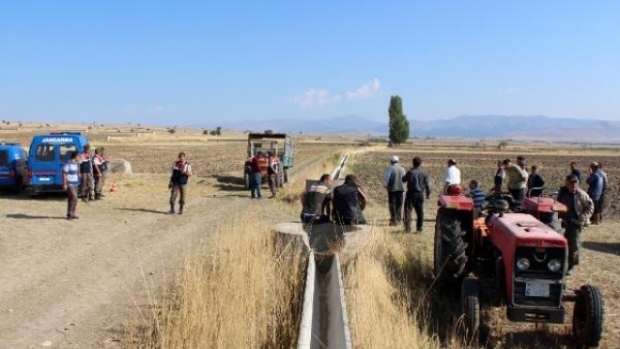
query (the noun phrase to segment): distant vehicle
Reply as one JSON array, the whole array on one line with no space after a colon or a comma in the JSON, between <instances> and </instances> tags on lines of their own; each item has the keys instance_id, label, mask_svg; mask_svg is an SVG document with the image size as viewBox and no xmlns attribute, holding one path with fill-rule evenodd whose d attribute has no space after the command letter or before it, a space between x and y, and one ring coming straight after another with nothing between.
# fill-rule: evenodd
<instances>
[{"instance_id":1,"label":"distant vehicle","mask_svg":"<svg viewBox=\"0 0 620 349\"><path fill-rule=\"evenodd\" d=\"M29 176L29 194L33 196L39 193L48 192L62 192L62 169L64 165L70 158L73 151L82 152L85 145L88 144L88 139L79 132L54 132L54 133L35 135L31 143L28 160Z\"/></svg>"},{"instance_id":2,"label":"distant vehicle","mask_svg":"<svg viewBox=\"0 0 620 349\"><path fill-rule=\"evenodd\" d=\"M0 189L5 190L10 190L17 194L18 194L28 185L28 178L27 153L19 143L0 142Z\"/></svg>"},{"instance_id":3,"label":"distant vehicle","mask_svg":"<svg viewBox=\"0 0 620 349\"><path fill-rule=\"evenodd\" d=\"M274 133L270 130L266 130L265 133L248 133L248 146L247 150L248 158L245 163L244 176L245 188L249 190L250 176L250 169L251 160L260 150L266 155L268 151L273 152L279 159L279 169L277 181L278 187L283 187L284 184L288 182L288 172L289 168L293 167L293 157L294 143L292 137L282 133ZM267 181L267 172L268 162L266 157L261 164L261 172L263 175L263 183Z\"/></svg>"}]
</instances>

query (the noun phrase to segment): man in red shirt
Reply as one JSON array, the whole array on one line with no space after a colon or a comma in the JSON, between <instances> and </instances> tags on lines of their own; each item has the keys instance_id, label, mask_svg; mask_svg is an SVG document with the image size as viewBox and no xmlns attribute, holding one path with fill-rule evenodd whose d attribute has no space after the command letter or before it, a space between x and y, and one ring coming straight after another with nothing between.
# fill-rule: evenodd
<instances>
[{"instance_id":1,"label":"man in red shirt","mask_svg":"<svg viewBox=\"0 0 620 349\"><path fill-rule=\"evenodd\" d=\"M264 160L263 159L264 157L263 152L259 151L253 159L252 157L251 164L250 183L251 199L256 199L254 198L262 199L261 189L262 183L262 178L261 167Z\"/></svg>"}]
</instances>

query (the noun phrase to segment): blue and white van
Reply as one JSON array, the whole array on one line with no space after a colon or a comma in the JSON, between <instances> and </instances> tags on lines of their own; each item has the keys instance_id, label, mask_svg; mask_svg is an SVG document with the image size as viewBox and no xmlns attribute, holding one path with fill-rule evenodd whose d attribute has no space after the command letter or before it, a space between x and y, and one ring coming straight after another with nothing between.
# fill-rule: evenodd
<instances>
[{"instance_id":1,"label":"blue and white van","mask_svg":"<svg viewBox=\"0 0 620 349\"><path fill-rule=\"evenodd\" d=\"M29 173L29 190L31 195L44 192L62 192L62 170L65 163L70 159L73 152L82 152L85 145L88 144L88 139L79 132L54 132L54 133L35 135L31 143L30 148L28 161Z\"/></svg>"},{"instance_id":2,"label":"blue and white van","mask_svg":"<svg viewBox=\"0 0 620 349\"><path fill-rule=\"evenodd\" d=\"M20 193L21 191L28 183L27 153L19 143L0 142L0 190L10 190L16 193Z\"/></svg>"}]
</instances>

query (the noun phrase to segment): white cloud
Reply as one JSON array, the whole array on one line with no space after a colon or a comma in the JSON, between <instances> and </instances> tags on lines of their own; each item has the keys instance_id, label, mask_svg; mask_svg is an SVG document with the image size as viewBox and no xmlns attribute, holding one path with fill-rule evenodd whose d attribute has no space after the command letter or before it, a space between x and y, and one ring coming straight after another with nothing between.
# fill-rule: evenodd
<instances>
[{"instance_id":1,"label":"white cloud","mask_svg":"<svg viewBox=\"0 0 620 349\"><path fill-rule=\"evenodd\" d=\"M371 81L358 87L355 91L342 94L334 94L326 89L318 89L312 88L302 94L290 98L290 102L303 108L308 108L326 105L332 103L336 103L344 101L349 101L367 98L377 94L380 88L380 80L375 78Z\"/></svg>"},{"instance_id":2,"label":"white cloud","mask_svg":"<svg viewBox=\"0 0 620 349\"><path fill-rule=\"evenodd\" d=\"M346 100L354 100L368 98L378 93L380 86L380 80L376 78L371 81L358 87L355 91L346 93Z\"/></svg>"}]
</instances>

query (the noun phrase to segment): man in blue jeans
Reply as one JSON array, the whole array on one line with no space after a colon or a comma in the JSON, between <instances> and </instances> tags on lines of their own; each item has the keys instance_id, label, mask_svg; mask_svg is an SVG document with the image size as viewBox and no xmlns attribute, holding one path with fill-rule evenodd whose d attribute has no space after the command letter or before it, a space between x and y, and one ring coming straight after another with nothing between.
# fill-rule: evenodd
<instances>
[{"instance_id":1,"label":"man in blue jeans","mask_svg":"<svg viewBox=\"0 0 620 349\"><path fill-rule=\"evenodd\" d=\"M250 183L251 199L257 198L262 199L261 189L262 183L262 175L261 168L264 162L264 155L260 150L253 159L252 157L251 164Z\"/></svg>"}]
</instances>

